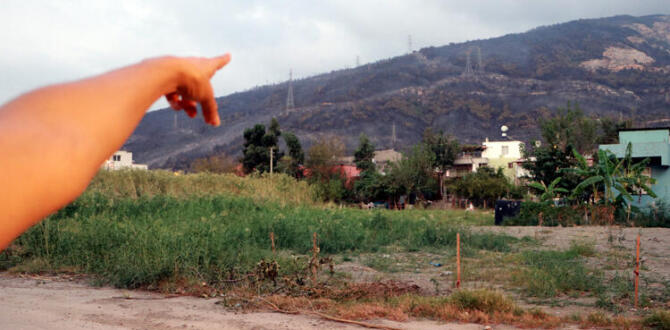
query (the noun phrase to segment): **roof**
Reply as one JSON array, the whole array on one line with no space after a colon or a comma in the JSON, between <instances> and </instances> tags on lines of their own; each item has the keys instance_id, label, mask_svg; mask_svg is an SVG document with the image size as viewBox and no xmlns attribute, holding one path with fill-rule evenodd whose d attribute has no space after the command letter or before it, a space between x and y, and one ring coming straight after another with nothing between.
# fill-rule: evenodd
<instances>
[{"instance_id":1,"label":"roof","mask_svg":"<svg viewBox=\"0 0 670 330\"><path fill-rule=\"evenodd\" d=\"M392 149L385 149L387 150L383 150L375 151L374 156L374 160L377 162L395 162L401 159L402 158L402 154Z\"/></svg>"},{"instance_id":2,"label":"roof","mask_svg":"<svg viewBox=\"0 0 670 330\"><path fill-rule=\"evenodd\" d=\"M641 131L660 130L670 130L670 127L644 127L640 128L624 128L617 130L620 131Z\"/></svg>"},{"instance_id":3,"label":"roof","mask_svg":"<svg viewBox=\"0 0 670 330\"><path fill-rule=\"evenodd\" d=\"M374 161L378 163L382 162L396 162L402 158L402 154L398 152L393 149L386 149L384 150L379 150L374 152ZM338 158L339 163L344 164L353 164L355 157L353 156L347 156Z\"/></svg>"}]
</instances>

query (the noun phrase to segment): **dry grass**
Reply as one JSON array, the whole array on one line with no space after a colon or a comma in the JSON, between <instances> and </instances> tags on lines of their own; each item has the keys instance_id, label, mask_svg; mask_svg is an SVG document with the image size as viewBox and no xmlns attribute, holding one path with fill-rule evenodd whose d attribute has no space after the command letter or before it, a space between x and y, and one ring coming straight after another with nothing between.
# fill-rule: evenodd
<instances>
[{"instance_id":1,"label":"dry grass","mask_svg":"<svg viewBox=\"0 0 670 330\"><path fill-rule=\"evenodd\" d=\"M117 171L108 171L102 170L94 177L86 192L99 193L111 198L132 198L161 196L182 197L217 195L221 194L252 198L256 201L270 201L277 202L283 205L287 204L316 205L314 190L306 181L297 181L293 178L283 174L265 175L242 177L229 173L225 174L199 173L195 174L176 174L172 172L160 170L152 171L125 170Z\"/></svg>"}]
</instances>

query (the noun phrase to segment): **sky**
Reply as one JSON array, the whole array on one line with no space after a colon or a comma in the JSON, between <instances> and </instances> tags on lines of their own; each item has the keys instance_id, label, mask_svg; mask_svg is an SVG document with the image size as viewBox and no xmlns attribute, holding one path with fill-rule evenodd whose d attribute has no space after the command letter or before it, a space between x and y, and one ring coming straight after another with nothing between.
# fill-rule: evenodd
<instances>
[{"instance_id":1,"label":"sky","mask_svg":"<svg viewBox=\"0 0 670 330\"><path fill-rule=\"evenodd\" d=\"M196 56L214 56L228 52L232 54L232 62L212 79L215 95L221 96L263 85L287 80L290 68L298 78L355 66L357 58L361 64L408 53L410 35L412 49L494 37L510 33L524 32L535 27L578 19L624 15L670 14L670 0L498 0L494 1L474 0L354 0L350 1L302 0L269 1L241 0L236 1L160 0L60 0L1 0L0 27L0 105L31 89L59 82L74 80L97 74L147 58L163 55ZM158 100L151 109L166 107L167 103Z\"/></svg>"}]
</instances>

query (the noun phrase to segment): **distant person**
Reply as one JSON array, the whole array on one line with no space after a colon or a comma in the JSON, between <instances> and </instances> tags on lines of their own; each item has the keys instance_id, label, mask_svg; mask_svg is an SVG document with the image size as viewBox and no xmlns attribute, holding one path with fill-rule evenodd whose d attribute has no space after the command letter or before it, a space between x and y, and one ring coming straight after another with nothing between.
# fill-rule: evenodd
<instances>
[{"instance_id":1,"label":"distant person","mask_svg":"<svg viewBox=\"0 0 670 330\"><path fill-rule=\"evenodd\" d=\"M195 58L163 57L151 59L90 78L41 88L19 96L0 107L0 251L6 248L16 237L48 215L68 204L83 192L104 161L120 148L133 131L149 107L158 99L164 95L174 110L184 110L192 119L197 113L196 105L200 102L205 122L214 126L221 125L210 80L213 75L230 61L230 54L221 56L212 58Z\"/></svg>"}]
</instances>

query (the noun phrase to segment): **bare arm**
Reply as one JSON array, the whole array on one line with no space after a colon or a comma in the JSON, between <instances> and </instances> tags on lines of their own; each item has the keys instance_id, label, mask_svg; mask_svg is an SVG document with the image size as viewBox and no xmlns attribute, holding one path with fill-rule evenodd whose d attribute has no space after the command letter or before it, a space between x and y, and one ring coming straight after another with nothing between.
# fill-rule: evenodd
<instances>
[{"instance_id":1,"label":"bare arm","mask_svg":"<svg viewBox=\"0 0 670 330\"><path fill-rule=\"evenodd\" d=\"M229 62L230 55L215 58L186 58L166 57L151 59L94 77L74 82L50 86L27 93L0 107L0 251L24 231L47 215L57 210L73 200L84 190L103 162L120 147L133 131L151 104L165 94L173 109L186 111L189 116L196 117L196 103L201 103L205 122L218 127L220 122L212 89L209 80L215 72Z\"/></svg>"}]
</instances>

